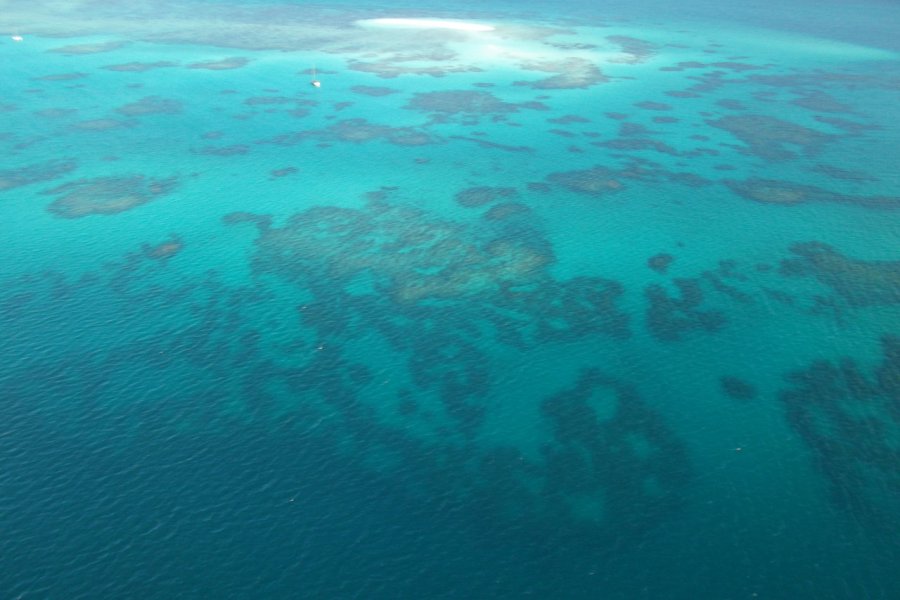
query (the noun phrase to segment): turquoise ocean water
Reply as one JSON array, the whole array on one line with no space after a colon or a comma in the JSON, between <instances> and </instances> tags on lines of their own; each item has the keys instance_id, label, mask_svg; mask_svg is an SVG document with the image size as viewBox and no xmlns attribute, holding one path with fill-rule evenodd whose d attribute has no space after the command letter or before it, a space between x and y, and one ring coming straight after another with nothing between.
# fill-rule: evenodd
<instances>
[{"instance_id":1,"label":"turquoise ocean water","mask_svg":"<svg viewBox=\"0 0 900 600\"><path fill-rule=\"evenodd\" d=\"M900 598L900 43L894 38L900 11L894 3L624 3L328 3L189 0L118 2L0 0L0 217L5 226L0 265L0 598L548 598L787 599Z\"/></svg>"}]
</instances>

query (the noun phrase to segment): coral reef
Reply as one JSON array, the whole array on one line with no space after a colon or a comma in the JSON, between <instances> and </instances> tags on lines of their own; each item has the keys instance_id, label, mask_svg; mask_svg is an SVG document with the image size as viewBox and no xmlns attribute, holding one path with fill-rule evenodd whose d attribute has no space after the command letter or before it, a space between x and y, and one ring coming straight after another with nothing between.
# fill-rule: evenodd
<instances>
[{"instance_id":1,"label":"coral reef","mask_svg":"<svg viewBox=\"0 0 900 600\"><path fill-rule=\"evenodd\" d=\"M150 179L140 175L132 176L108 177L78 180L41 193L60 196L46 208L52 213L60 217L72 219L93 215L110 215L120 213L157 199L172 192L177 186L177 179L173 177L162 179Z\"/></svg>"},{"instance_id":2,"label":"coral reef","mask_svg":"<svg viewBox=\"0 0 900 600\"><path fill-rule=\"evenodd\" d=\"M758 392L754 386L740 378L733 376L721 376L720 383L722 389L726 395L733 399L744 401L752 400L756 398Z\"/></svg>"},{"instance_id":3,"label":"coral reef","mask_svg":"<svg viewBox=\"0 0 900 600\"><path fill-rule=\"evenodd\" d=\"M515 188L503 187L478 186L462 190L456 193L454 197L455 201L460 205L469 208L480 207L502 198L509 198L514 197L517 193Z\"/></svg>"},{"instance_id":4,"label":"coral reef","mask_svg":"<svg viewBox=\"0 0 900 600\"><path fill-rule=\"evenodd\" d=\"M168 68L178 66L178 63L167 61L158 61L154 62L134 62L103 66L102 69L119 72L138 72L138 73L160 68Z\"/></svg>"},{"instance_id":5,"label":"coral reef","mask_svg":"<svg viewBox=\"0 0 900 600\"><path fill-rule=\"evenodd\" d=\"M216 70L228 70L241 68L250 63L250 59L243 57L230 57L222 59L198 62L187 65L188 68L193 69Z\"/></svg>"},{"instance_id":6,"label":"coral reef","mask_svg":"<svg viewBox=\"0 0 900 600\"><path fill-rule=\"evenodd\" d=\"M94 54L114 51L127 46L129 42L115 41L101 43L92 43L69 45L48 50L48 52L70 55L79 55Z\"/></svg>"},{"instance_id":7,"label":"coral reef","mask_svg":"<svg viewBox=\"0 0 900 600\"><path fill-rule=\"evenodd\" d=\"M143 244L141 250L145 257L155 260L161 261L165 261L182 251L184 246L183 240L178 236L173 234L168 240L155 245L147 244Z\"/></svg>"},{"instance_id":8,"label":"coral reef","mask_svg":"<svg viewBox=\"0 0 900 600\"><path fill-rule=\"evenodd\" d=\"M271 171L270 175L275 178L279 178L298 173L299 169L296 167L290 166L286 167L277 169Z\"/></svg>"},{"instance_id":9,"label":"coral reef","mask_svg":"<svg viewBox=\"0 0 900 600\"><path fill-rule=\"evenodd\" d=\"M182 104L180 101L162 98L157 96L149 96L122 106L116 109L116 112L128 116L141 116L151 114L174 114L182 112Z\"/></svg>"},{"instance_id":10,"label":"coral reef","mask_svg":"<svg viewBox=\"0 0 900 600\"><path fill-rule=\"evenodd\" d=\"M808 202L819 202L848 204L877 209L895 209L900 208L900 196L871 196L844 194L834 191L809 185L793 183L788 181L757 178L753 177L745 180L724 180L725 184L735 193L745 198L759 202L775 204L796 204Z\"/></svg>"},{"instance_id":11,"label":"coral reef","mask_svg":"<svg viewBox=\"0 0 900 600\"><path fill-rule=\"evenodd\" d=\"M76 72L71 73L67 73L48 75L32 78L37 81L71 81L86 78L88 75L84 73Z\"/></svg>"},{"instance_id":12,"label":"coral reef","mask_svg":"<svg viewBox=\"0 0 900 600\"><path fill-rule=\"evenodd\" d=\"M541 90L566 89L583 89L610 81L595 64L585 59L571 57L563 60L529 62L519 65L523 70L555 73L548 77L534 81L516 81L514 85L530 87Z\"/></svg>"},{"instance_id":13,"label":"coral reef","mask_svg":"<svg viewBox=\"0 0 900 600\"><path fill-rule=\"evenodd\" d=\"M776 161L796 158L797 154L786 146L798 146L805 155L813 155L827 142L831 140L834 136L814 130L774 117L762 115L730 115L718 119L705 121L708 125L727 131L745 143L749 152L767 161Z\"/></svg>"},{"instance_id":14,"label":"coral reef","mask_svg":"<svg viewBox=\"0 0 900 600\"><path fill-rule=\"evenodd\" d=\"M57 159L13 169L0 171L0 192L39 182L47 181L61 177L76 169L77 164L74 160L62 159Z\"/></svg>"},{"instance_id":15,"label":"coral reef","mask_svg":"<svg viewBox=\"0 0 900 600\"><path fill-rule=\"evenodd\" d=\"M135 120L124 120L104 118L102 119L93 119L74 123L71 127L76 130L88 132L94 132L111 130L134 127L137 123Z\"/></svg>"},{"instance_id":16,"label":"coral reef","mask_svg":"<svg viewBox=\"0 0 900 600\"><path fill-rule=\"evenodd\" d=\"M844 256L832 247L820 242L806 242L792 245L789 250L798 257L783 260L779 270L781 274L789 276L812 276L830 288L852 306L865 306L895 304L900 303L900 261L867 261Z\"/></svg>"},{"instance_id":17,"label":"coral reef","mask_svg":"<svg viewBox=\"0 0 900 600\"><path fill-rule=\"evenodd\" d=\"M547 176L547 180L575 192L596 197L600 197L623 190L625 185L619 180L620 173L605 167L598 166L591 169L552 173Z\"/></svg>"},{"instance_id":18,"label":"coral reef","mask_svg":"<svg viewBox=\"0 0 900 600\"><path fill-rule=\"evenodd\" d=\"M882 361L873 376L866 376L855 362L847 358L838 361L816 360L803 369L787 375L790 386L780 395L790 425L808 447L815 465L828 483L832 501L877 531L896 537L897 523L894 517L900 509L900 376L900 338L894 335L886 335L881 339Z\"/></svg>"},{"instance_id":19,"label":"coral reef","mask_svg":"<svg viewBox=\"0 0 900 600\"><path fill-rule=\"evenodd\" d=\"M653 256L648 259L647 263L650 268L660 274L665 274L671 264L676 259L673 255L665 253L661 253Z\"/></svg>"},{"instance_id":20,"label":"coral reef","mask_svg":"<svg viewBox=\"0 0 900 600\"><path fill-rule=\"evenodd\" d=\"M670 297L662 285L653 284L645 288L645 294L649 303L646 313L647 325L652 335L661 341L672 342L681 340L685 333L693 331L715 332L725 325L726 319L723 313L717 310L699 310L705 297L697 279L675 278L673 282L680 292L680 298Z\"/></svg>"},{"instance_id":21,"label":"coral reef","mask_svg":"<svg viewBox=\"0 0 900 600\"><path fill-rule=\"evenodd\" d=\"M615 45L619 46L623 56L613 59L612 62L631 64L639 64L645 62L657 54L657 46L650 42L627 36L621 35L614 35L612 36L607 36L606 40Z\"/></svg>"},{"instance_id":22,"label":"coral reef","mask_svg":"<svg viewBox=\"0 0 900 600\"><path fill-rule=\"evenodd\" d=\"M401 92L400 90L381 86L373 86L357 85L350 88L352 92L359 94L375 97L380 97Z\"/></svg>"}]
</instances>

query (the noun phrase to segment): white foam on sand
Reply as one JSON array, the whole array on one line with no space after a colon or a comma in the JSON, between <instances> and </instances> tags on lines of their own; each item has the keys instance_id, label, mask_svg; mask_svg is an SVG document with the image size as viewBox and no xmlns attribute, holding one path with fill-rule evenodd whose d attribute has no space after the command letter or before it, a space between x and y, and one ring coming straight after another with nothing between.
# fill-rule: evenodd
<instances>
[{"instance_id":1,"label":"white foam on sand","mask_svg":"<svg viewBox=\"0 0 900 600\"><path fill-rule=\"evenodd\" d=\"M357 21L358 25L373 27L403 28L410 29L445 29L474 32L485 32L495 30L493 26L485 24L460 21L438 19L416 18L380 18L376 19L369 19Z\"/></svg>"}]
</instances>

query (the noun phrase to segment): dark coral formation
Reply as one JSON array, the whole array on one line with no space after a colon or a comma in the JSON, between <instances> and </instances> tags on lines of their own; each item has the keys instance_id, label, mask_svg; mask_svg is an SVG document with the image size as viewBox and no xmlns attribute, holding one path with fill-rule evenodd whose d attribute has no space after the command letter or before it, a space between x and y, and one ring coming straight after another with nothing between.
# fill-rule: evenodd
<instances>
[{"instance_id":1,"label":"dark coral formation","mask_svg":"<svg viewBox=\"0 0 900 600\"><path fill-rule=\"evenodd\" d=\"M589 169L552 173L546 177L551 182L565 187L570 190L583 194L599 197L620 191L624 188L624 184L619 180L620 174L614 170L600 166Z\"/></svg>"},{"instance_id":2,"label":"dark coral formation","mask_svg":"<svg viewBox=\"0 0 900 600\"><path fill-rule=\"evenodd\" d=\"M245 99L243 103L249 106L265 106L289 104L297 101L295 100L297 99L283 96L256 96Z\"/></svg>"},{"instance_id":3,"label":"dark coral formation","mask_svg":"<svg viewBox=\"0 0 900 600\"><path fill-rule=\"evenodd\" d=\"M489 92L472 90L449 90L441 91L416 93L405 108L440 115L505 115L518 112L523 106L501 100Z\"/></svg>"},{"instance_id":4,"label":"dark coral formation","mask_svg":"<svg viewBox=\"0 0 900 600\"><path fill-rule=\"evenodd\" d=\"M629 335L627 317L615 307L622 288L613 281L585 277L559 282L548 272L554 254L529 222L527 210L501 220L484 220L475 228L436 218L425 211L390 201L396 190L382 189L369 194L365 209L315 207L290 217L283 226L273 227L271 218L246 214L228 215L226 223L253 223L259 232L252 267L256 275L274 274L297 287L304 303L296 309L304 327L315 331L315 359L290 378L292 390L305 393L318 386L328 401L353 423L365 423L373 407L358 401L353 390L372 382L339 389L347 368L342 349L362 340L369 344L376 335L391 354L391 371L412 381L415 395L407 388L401 401L405 411L440 410L446 416L442 439L476 435L486 416L486 401L495 385L490 376L494 355L483 348L496 342L523 349L541 347L548 342L584 339L600 335L623 337Z\"/></svg>"},{"instance_id":5,"label":"dark coral formation","mask_svg":"<svg viewBox=\"0 0 900 600\"><path fill-rule=\"evenodd\" d=\"M545 399L541 404L541 411L552 433L552 442L545 447L538 477L542 485L536 488L520 484L514 488L532 512L541 515L554 515L559 536L595 537L595 541L601 541L609 530L622 527L646 530L680 507L680 491L690 482L692 475L686 449L661 418L643 402L634 389L593 369L586 369L573 387ZM519 478L524 483L531 479L520 468L504 475L504 479Z\"/></svg>"},{"instance_id":6,"label":"dark coral formation","mask_svg":"<svg viewBox=\"0 0 900 600\"><path fill-rule=\"evenodd\" d=\"M724 183L734 192L743 197L757 202L788 205L809 202L819 202L849 204L876 209L895 209L900 208L900 196L870 196L845 194L811 185L801 184L780 180L772 180L753 177L745 180L725 180Z\"/></svg>"},{"instance_id":7,"label":"dark coral formation","mask_svg":"<svg viewBox=\"0 0 900 600\"><path fill-rule=\"evenodd\" d=\"M161 68L169 68L178 66L178 63L167 61L145 62L134 62L119 64L104 66L102 69L119 72L144 72L150 70Z\"/></svg>"},{"instance_id":8,"label":"dark coral formation","mask_svg":"<svg viewBox=\"0 0 900 600\"><path fill-rule=\"evenodd\" d=\"M48 75L33 78L34 80L41 81L68 81L86 78L88 75L84 73L76 72L71 73L67 73Z\"/></svg>"},{"instance_id":9,"label":"dark coral formation","mask_svg":"<svg viewBox=\"0 0 900 600\"><path fill-rule=\"evenodd\" d=\"M249 64L250 59L242 57L229 57L225 59L205 61L189 64L188 68L193 69L216 70L228 70L241 68Z\"/></svg>"},{"instance_id":10,"label":"dark coral formation","mask_svg":"<svg viewBox=\"0 0 900 600\"><path fill-rule=\"evenodd\" d=\"M76 169L77 163L73 160L60 159L47 161L18 168L0 171L0 192L39 182L47 181L61 177Z\"/></svg>"},{"instance_id":11,"label":"dark coral formation","mask_svg":"<svg viewBox=\"0 0 900 600\"><path fill-rule=\"evenodd\" d=\"M100 119L95 119L77 122L72 125L72 128L80 131L93 132L120 129L133 127L138 123L133 120L124 120L104 118Z\"/></svg>"},{"instance_id":12,"label":"dark coral formation","mask_svg":"<svg viewBox=\"0 0 900 600\"><path fill-rule=\"evenodd\" d=\"M856 170L846 169L832 165L824 164L817 164L810 170L834 179L858 182L860 183L878 181L877 178L865 172Z\"/></svg>"},{"instance_id":13,"label":"dark coral formation","mask_svg":"<svg viewBox=\"0 0 900 600\"><path fill-rule=\"evenodd\" d=\"M647 159L629 157L628 162L624 167L616 169L601 165L586 169L552 173L546 177L548 181L582 194L600 197L626 189L625 180L651 182L667 181L691 187L701 187L709 185L713 182L691 172L670 171L661 164ZM628 138L619 138L613 146L628 148L645 148L644 140L638 139L634 145L628 143ZM605 143L596 143L592 145L605 146ZM655 144L651 143L649 147L655 148ZM662 151L666 151L667 147L663 146Z\"/></svg>"},{"instance_id":14,"label":"dark coral formation","mask_svg":"<svg viewBox=\"0 0 900 600\"><path fill-rule=\"evenodd\" d=\"M797 257L783 260L779 270L783 275L814 277L830 288L852 306L865 306L895 304L900 303L900 261L867 261L844 256L832 247L820 242L806 242L792 245L790 249Z\"/></svg>"},{"instance_id":15,"label":"dark coral formation","mask_svg":"<svg viewBox=\"0 0 900 600\"><path fill-rule=\"evenodd\" d=\"M70 55L81 55L101 53L117 50L128 45L128 42L116 41L101 43L92 43L69 45L48 50L48 52Z\"/></svg>"},{"instance_id":16,"label":"dark coral formation","mask_svg":"<svg viewBox=\"0 0 900 600\"><path fill-rule=\"evenodd\" d=\"M282 168L273 170L270 173L271 177L278 178L298 173L299 169L296 167L290 166Z\"/></svg>"},{"instance_id":17,"label":"dark coral formation","mask_svg":"<svg viewBox=\"0 0 900 600\"><path fill-rule=\"evenodd\" d=\"M380 97L397 93L401 90L380 86L372 86L358 85L352 87L351 90L355 93L375 97Z\"/></svg>"},{"instance_id":18,"label":"dark coral formation","mask_svg":"<svg viewBox=\"0 0 900 600\"><path fill-rule=\"evenodd\" d=\"M852 513L853 517L894 538L898 532L896 516L900 508L900 400L900 337L886 334L882 339L882 363L872 376L867 376L853 360L846 358L839 361L815 360L804 369L788 375L790 387L780 394L789 424L808 447L815 465L828 483L832 500L840 507Z\"/></svg>"},{"instance_id":19,"label":"dark coral formation","mask_svg":"<svg viewBox=\"0 0 900 600\"><path fill-rule=\"evenodd\" d=\"M654 56L657 52L657 46L650 42L627 36L621 35L606 36L606 38L609 42L620 47L621 51L625 56L613 59L613 62L632 64L638 64L646 61Z\"/></svg>"},{"instance_id":20,"label":"dark coral formation","mask_svg":"<svg viewBox=\"0 0 900 600\"><path fill-rule=\"evenodd\" d=\"M537 61L525 63L519 66L524 70L553 73L553 75L534 81L516 81L515 85L531 87L535 89L547 90L558 89L584 89L602 83L610 81L595 64L585 59L570 57L562 60L550 61Z\"/></svg>"},{"instance_id":21,"label":"dark coral formation","mask_svg":"<svg viewBox=\"0 0 900 600\"><path fill-rule=\"evenodd\" d=\"M673 255L666 253L661 253L653 256L648 259L647 263L650 268L656 272L661 274L665 274L671 264L676 259Z\"/></svg>"},{"instance_id":22,"label":"dark coral formation","mask_svg":"<svg viewBox=\"0 0 900 600\"><path fill-rule=\"evenodd\" d=\"M149 96L122 106L116 109L116 112L128 116L141 116L151 114L176 114L182 112L182 104L180 101L162 98L157 96Z\"/></svg>"},{"instance_id":23,"label":"dark coral formation","mask_svg":"<svg viewBox=\"0 0 900 600\"><path fill-rule=\"evenodd\" d=\"M731 398L736 400L747 401L755 399L758 393L756 389L753 385L738 377L734 376L722 376L720 379L720 384L725 394Z\"/></svg>"},{"instance_id":24,"label":"dark coral formation","mask_svg":"<svg viewBox=\"0 0 900 600\"><path fill-rule=\"evenodd\" d=\"M552 252L531 227L506 219L494 221L499 229L489 238L480 237L454 223L437 220L421 211L406 206L389 204L381 194L373 197L366 211L317 207L296 215L282 228L273 228L261 222L255 270L274 271L292 280L306 280L322 272L330 283L331 295L346 286L377 290L377 299L392 299L392 310L422 310L416 306L429 305L453 307L454 314L461 317L468 310L475 310L484 318L486 313L499 328L496 334L517 345L528 340L571 339L598 333L621 337L628 335L627 317L616 309L615 302L622 292L617 283L597 278L582 278L561 282L552 279L546 269L554 260ZM352 311L330 316L328 326L342 329L352 317ZM529 213L518 211L521 218Z\"/></svg>"},{"instance_id":25,"label":"dark coral formation","mask_svg":"<svg viewBox=\"0 0 900 600\"><path fill-rule=\"evenodd\" d=\"M440 65L428 65L424 66L411 64L407 60L414 61L415 57L406 57L406 60L393 61L389 59L374 61L363 61L351 60L348 64L349 69L362 72L375 74L379 77L388 79L407 74L418 75L425 75L440 78L453 73L480 72L484 69L471 65L452 65L444 63Z\"/></svg>"},{"instance_id":26,"label":"dark coral formation","mask_svg":"<svg viewBox=\"0 0 900 600\"><path fill-rule=\"evenodd\" d=\"M589 119L580 115L568 114L560 117L547 119L548 122L558 124L585 123L591 122Z\"/></svg>"},{"instance_id":27,"label":"dark coral formation","mask_svg":"<svg viewBox=\"0 0 900 600\"><path fill-rule=\"evenodd\" d=\"M257 141L261 144L274 144L282 146L290 146L312 139L325 143L332 142L343 142L364 143L374 141L385 141L396 145L407 146L420 146L438 143L435 138L421 129L406 127L395 127L373 123L361 118L356 118L339 121L323 129L317 130L307 130L282 134L269 139Z\"/></svg>"},{"instance_id":28,"label":"dark coral formation","mask_svg":"<svg viewBox=\"0 0 900 600\"><path fill-rule=\"evenodd\" d=\"M790 122L770 116L760 115L729 115L716 120L706 120L707 124L727 131L745 143L749 152L768 161L773 161L797 158L797 153L788 147L799 147L805 155L815 154L823 144L831 140L833 136Z\"/></svg>"},{"instance_id":29,"label":"dark coral formation","mask_svg":"<svg viewBox=\"0 0 900 600\"><path fill-rule=\"evenodd\" d=\"M839 102L831 96L820 90L805 91L802 96L792 101L793 104L816 112L841 113L852 112L851 107L843 103Z\"/></svg>"},{"instance_id":30,"label":"dark coral formation","mask_svg":"<svg viewBox=\"0 0 900 600\"><path fill-rule=\"evenodd\" d=\"M645 110L660 111L665 111L672 110L672 106L668 104L659 102L651 101L648 100L635 103L634 106Z\"/></svg>"},{"instance_id":31,"label":"dark coral formation","mask_svg":"<svg viewBox=\"0 0 900 600\"><path fill-rule=\"evenodd\" d=\"M141 250L145 257L153 260L162 261L166 261L183 250L184 244L183 240L179 236L172 234L168 240L157 244L143 244Z\"/></svg>"},{"instance_id":32,"label":"dark coral formation","mask_svg":"<svg viewBox=\"0 0 900 600\"><path fill-rule=\"evenodd\" d=\"M479 207L486 205L498 199L509 198L514 197L517 193L515 188L502 187L478 186L458 191L454 197L455 201L460 205L468 208Z\"/></svg>"},{"instance_id":33,"label":"dark coral formation","mask_svg":"<svg viewBox=\"0 0 900 600\"><path fill-rule=\"evenodd\" d=\"M526 205L518 202L504 202L494 206L485 213L484 218L491 221L503 221L517 217L528 215L533 211Z\"/></svg>"},{"instance_id":34,"label":"dark coral formation","mask_svg":"<svg viewBox=\"0 0 900 600\"><path fill-rule=\"evenodd\" d=\"M68 116L76 113L79 109L69 108L49 108L36 111L33 114L41 117L54 119Z\"/></svg>"},{"instance_id":35,"label":"dark coral formation","mask_svg":"<svg viewBox=\"0 0 900 600\"><path fill-rule=\"evenodd\" d=\"M673 282L679 290L680 297L670 297L663 285L653 284L644 289L649 304L646 313L647 325L652 335L661 341L672 342L681 340L687 332L695 331L716 332L727 322L724 314L717 310L700 310L705 298L698 279L675 278Z\"/></svg>"},{"instance_id":36,"label":"dark coral formation","mask_svg":"<svg viewBox=\"0 0 900 600\"><path fill-rule=\"evenodd\" d=\"M177 178L151 179L139 175L135 176L107 177L78 180L42 193L60 196L48 206L47 210L60 217L72 219L93 215L108 215L120 213L157 199L172 192L177 186Z\"/></svg>"},{"instance_id":37,"label":"dark coral formation","mask_svg":"<svg viewBox=\"0 0 900 600\"><path fill-rule=\"evenodd\" d=\"M236 145L222 146L208 146L197 149L191 149L191 152L195 154L227 157L244 155L250 152L251 148L247 145L241 144L234 144Z\"/></svg>"}]
</instances>

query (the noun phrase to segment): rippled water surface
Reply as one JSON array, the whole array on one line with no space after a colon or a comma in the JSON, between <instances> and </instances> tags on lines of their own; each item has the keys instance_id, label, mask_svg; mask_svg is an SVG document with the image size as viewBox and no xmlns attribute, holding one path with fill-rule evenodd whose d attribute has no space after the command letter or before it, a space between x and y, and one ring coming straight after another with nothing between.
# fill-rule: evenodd
<instances>
[{"instance_id":1,"label":"rippled water surface","mask_svg":"<svg viewBox=\"0 0 900 600\"><path fill-rule=\"evenodd\" d=\"M492 598L900 598L900 170L900 45L893 37L900 11L891 3L762 3L734 8L703 1L676 6L656 2L559 4L296 2L0 0L0 213L5 233L0 254L0 596L14 598Z\"/></svg>"}]
</instances>

